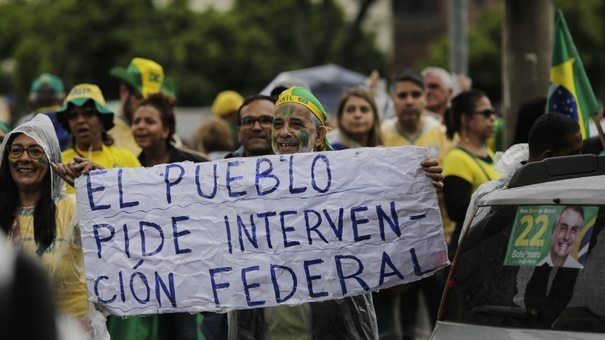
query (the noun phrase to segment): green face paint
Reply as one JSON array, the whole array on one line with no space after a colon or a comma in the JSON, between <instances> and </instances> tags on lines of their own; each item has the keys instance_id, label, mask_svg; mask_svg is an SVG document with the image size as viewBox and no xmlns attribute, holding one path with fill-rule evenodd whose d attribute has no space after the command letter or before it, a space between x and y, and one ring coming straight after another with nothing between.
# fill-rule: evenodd
<instances>
[{"instance_id":1,"label":"green face paint","mask_svg":"<svg viewBox=\"0 0 605 340\"><path fill-rule=\"evenodd\" d=\"M38 162L43 165L45 165L45 166L49 164L47 160L42 157L38 159Z\"/></svg>"},{"instance_id":2,"label":"green face paint","mask_svg":"<svg viewBox=\"0 0 605 340\"><path fill-rule=\"evenodd\" d=\"M278 107L277 113L278 113L284 116L292 116L296 108L294 105L282 105Z\"/></svg>"},{"instance_id":3,"label":"green face paint","mask_svg":"<svg viewBox=\"0 0 605 340\"><path fill-rule=\"evenodd\" d=\"M272 129L271 134L271 144L274 151L277 150L277 145L276 140L275 131L276 130Z\"/></svg>"},{"instance_id":4,"label":"green face paint","mask_svg":"<svg viewBox=\"0 0 605 340\"><path fill-rule=\"evenodd\" d=\"M308 133L306 130L301 130L298 137L299 140L303 146L303 147L307 147L309 142L309 138Z\"/></svg>"}]
</instances>

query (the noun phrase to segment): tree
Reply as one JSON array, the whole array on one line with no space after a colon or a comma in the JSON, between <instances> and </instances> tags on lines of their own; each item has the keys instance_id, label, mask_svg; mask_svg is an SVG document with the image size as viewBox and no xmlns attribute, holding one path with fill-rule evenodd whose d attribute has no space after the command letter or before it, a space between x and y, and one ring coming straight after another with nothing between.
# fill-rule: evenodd
<instances>
[{"instance_id":1,"label":"tree","mask_svg":"<svg viewBox=\"0 0 605 340\"><path fill-rule=\"evenodd\" d=\"M605 74L605 25L602 18L605 13L605 3L599 0L573 1L554 0L555 7L562 10L587 73L597 97L603 98L605 94L604 78ZM473 87L484 90L494 102L500 101L502 96L501 79L502 48L501 37L502 33L503 7L501 2L499 5L488 9L477 15L477 19L469 28L469 74L473 81ZM437 65L448 69L448 39L446 35L431 48L429 57L416 65L420 69L429 65Z\"/></svg>"},{"instance_id":2,"label":"tree","mask_svg":"<svg viewBox=\"0 0 605 340\"><path fill-rule=\"evenodd\" d=\"M118 94L118 82L109 75L109 70L115 66L125 67L133 57L143 57L155 60L163 66L167 77L176 84L179 105L209 105L219 91L231 89L247 95L257 93L279 73L283 71L333 62L367 74L373 69L386 70L386 59L375 47L373 36L358 31L358 23L351 25L346 23L341 9L331 0L316 1L306 0L267 0L262 3L238 0L228 12L218 12L211 8L202 13L191 11L186 0L173 0L162 6L156 6L152 0L106 0L101 2L68 0L7 0L0 3L0 60L14 59L17 66L12 78L15 93L23 104L32 80L43 72L51 72L62 77L68 89L79 83L87 82L99 85L107 99L116 99ZM352 41L350 29L357 30Z\"/></svg>"},{"instance_id":3,"label":"tree","mask_svg":"<svg viewBox=\"0 0 605 340\"><path fill-rule=\"evenodd\" d=\"M468 37L469 75L472 79L474 88L478 88L484 91L493 102L497 102L501 100L502 95L501 84L501 56L502 46L501 31L503 11L503 7L501 3L499 5L488 9L478 15L475 23L469 27ZM428 66L438 66L448 69L449 65L448 52L449 54L449 39L446 33L437 43L430 48L429 57L421 62L417 66L418 70Z\"/></svg>"}]
</instances>

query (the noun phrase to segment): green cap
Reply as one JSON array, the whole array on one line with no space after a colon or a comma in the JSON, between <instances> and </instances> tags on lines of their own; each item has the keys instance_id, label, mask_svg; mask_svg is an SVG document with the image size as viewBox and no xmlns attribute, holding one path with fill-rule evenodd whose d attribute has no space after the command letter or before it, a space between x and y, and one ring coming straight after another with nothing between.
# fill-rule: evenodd
<instances>
[{"instance_id":1,"label":"green cap","mask_svg":"<svg viewBox=\"0 0 605 340\"><path fill-rule=\"evenodd\" d=\"M100 89L97 85L89 84L79 84L70 90L70 92L64 101L64 105L56 111L58 121L69 131L67 120L65 114L71 104L78 107L82 106L87 102L91 100L93 101L97 110L100 114L103 125L106 131L110 130L114 125L113 119L115 114L106 106L106 102Z\"/></svg>"},{"instance_id":2,"label":"green cap","mask_svg":"<svg viewBox=\"0 0 605 340\"><path fill-rule=\"evenodd\" d=\"M110 75L114 76L138 91L145 99L152 93L162 92L170 96L175 97L175 93L174 86L166 81L164 74L163 67L154 61L142 58L133 58L127 68L119 67L115 67L110 70Z\"/></svg>"},{"instance_id":3,"label":"green cap","mask_svg":"<svg viewBox=\"0 0 605 340\"><path fill-rule=\"evenodd\" d=\"M33 81L31 86L30 93L38 93L43 92L47 93L51 92L57 94L64 94L64 88L63 81L58 77L52 74L48 73L44 73Z\"/></svg>"}]
</instances>

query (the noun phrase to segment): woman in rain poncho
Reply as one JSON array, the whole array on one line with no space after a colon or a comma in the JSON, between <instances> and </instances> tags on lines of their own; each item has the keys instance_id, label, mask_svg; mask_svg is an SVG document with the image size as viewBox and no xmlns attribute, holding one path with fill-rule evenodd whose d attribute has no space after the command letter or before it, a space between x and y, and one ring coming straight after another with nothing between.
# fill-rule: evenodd
<instances>
[{"instance_id":1,"label":"woman in rain poncho","mask_svg":"<svg viewBox=\"0 0 605 340\"><path fill-rule=\"evenodd\" d=\"M36 257L49 278L59 310L64 313L79 320L91 333L92 325L92 318L89 311L84 272L79 222L75 197L71 195L65 195L65 185L62 179L50 169L50 162L60 163L61 159L60 147L51 120L43 114L38 114L34 119L17 127L7 135L0 148L0 225L16 249Z\"/></svg>"}]
</instances>

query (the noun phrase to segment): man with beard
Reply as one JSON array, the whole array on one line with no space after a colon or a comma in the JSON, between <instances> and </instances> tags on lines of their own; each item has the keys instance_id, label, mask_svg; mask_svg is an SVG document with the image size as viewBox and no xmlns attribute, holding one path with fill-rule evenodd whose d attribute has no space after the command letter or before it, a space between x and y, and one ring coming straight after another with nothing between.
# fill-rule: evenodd
<instances>
[{"instance_id":1,"label":"man with beard","mask_svg":"<svg viewBox=\"0 0 605 340\"><path fill-rule=\"evenodd\" d=\"M143 100L153 93L162 92L172 97L175 97L174 89L164 78L164 72L162 66L151 60L140 58L133 58L127 68L115 67L111 69L110 74L114 77L120 79L120 88L119 92L120 102L119 114L114 119L115 127L108 132L113 139L116 146L127 149L135 155L140 155L141 149L136 143L132 134L131 127L133 116L135 111Z\"/></svg>"},{"instance_id":2,"label":"man with beard","mask_svg":"<svg viewBox=\"0 0 605 340\"><path fill-rule=\"evenodd\" d=\"M378 331L371 294L319 302L306 303L296 306L287 306L283 305L261 309L244 310L229 313L229 338L264 339L370 339L377 338ZM321 103L306 89L299 87L293 87L281 93L273 111L273 127L271 137L271 146L275 154L289 154L319 151L332 151L331 146L326 138L327 128L325 124L327 115ZM425 160L421 164L437 189L442 187L441 168L436 160ZM253 122L253 126L260 125L261 115ZM257 146L264 145L258 142Z\"/></svg>"}]
</instances>

